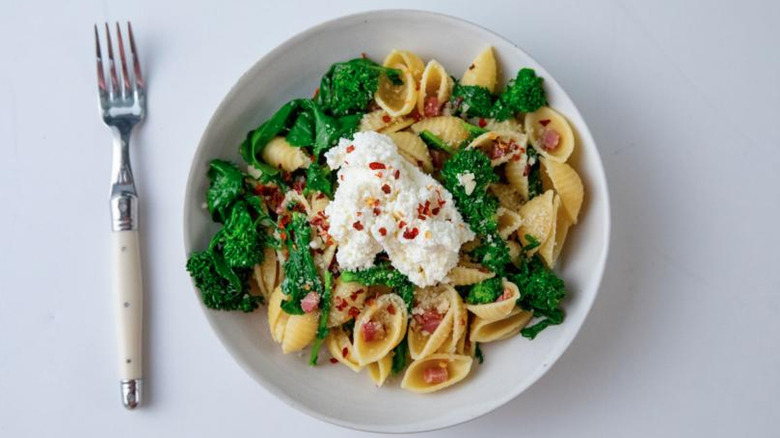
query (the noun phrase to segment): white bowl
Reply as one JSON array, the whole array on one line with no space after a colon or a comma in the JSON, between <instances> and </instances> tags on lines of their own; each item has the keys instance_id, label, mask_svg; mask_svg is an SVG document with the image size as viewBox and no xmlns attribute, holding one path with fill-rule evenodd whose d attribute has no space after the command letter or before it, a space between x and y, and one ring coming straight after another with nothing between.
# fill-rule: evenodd
<instances>
[{"instance_id":1,"label":"white bowl","mask_svg":"<svg viewBox=\"0 0 780 438\"><path fill-rule=\"evenodd\" d=\"M447 427L476 418L502 405L520 394L544 374L563 353L579 330L596 296L606 261L610 228L609 201L605 176L596 146L584 121L572 101L550 74L521 49L491 31L462 20L434 13L414 11L376 11L343 17L314 27L290 39L265 56L243 75L218 107L204 133L192 163L186 195L184 217L184 237L186 253L205 248L216 228L202 208L208 183L206 176L208 162L215 157L239 161L237 149L247 132L257 126L288 100L312 95L322 75L332 63L356 57L363 53L380 62L391 49L402 48L415 52L425 59L436 58L452 75L459 76L479 51L489 44L495 48L501 71L510 77L522 66L534 68L544 78L550 105L565 115L573 126L578 140L573 161L585 184L586 200L579 224L574 227L564 251L560 272L567 284L569 295L565 302L566 318L563 324L546 329L533 342L521 337L484 346L485 363L476 366L466 380L448 390L428 395L419 395L399 389L397 380L377 389L365 373L356 374L345 367L330 365L324 349L318 367L309 367L306 355L284 355L270 337L264 308L252 314L213 311L203 307L205 315L227 349L248 373L269 391L299 410L326 421L351 428L380 432L413 432Z\"/></svg>"}]
</instances>

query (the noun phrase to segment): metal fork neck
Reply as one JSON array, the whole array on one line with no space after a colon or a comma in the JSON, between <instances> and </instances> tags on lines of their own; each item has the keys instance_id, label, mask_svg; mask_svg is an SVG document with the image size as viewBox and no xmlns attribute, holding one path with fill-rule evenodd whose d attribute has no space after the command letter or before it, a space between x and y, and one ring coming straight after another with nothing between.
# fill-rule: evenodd
<instances>
[{"instance_id":1,"label":"metal fork neck","mask_svg":"<svg viewBox=\"0 0 780 438\"><path fill-rule=\"evenodd\" d=\"M138 226L138 199L130 163L129 145L132 126L120 125L111 127L114 138L113 149L112 180L110 201L112 225L112 231L136 230Z\"/></svg>"}]
</instances>

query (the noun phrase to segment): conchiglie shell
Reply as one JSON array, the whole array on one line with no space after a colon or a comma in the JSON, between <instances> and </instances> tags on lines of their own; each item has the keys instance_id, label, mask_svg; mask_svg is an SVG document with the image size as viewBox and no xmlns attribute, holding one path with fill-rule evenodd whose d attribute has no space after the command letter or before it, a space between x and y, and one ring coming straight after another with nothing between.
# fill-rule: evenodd
<instances>
[{"instance_id":1,"label":"conchiglie shell","mask_svg":"<svg viewBox=\"0 0 780 438\"><path fill-rule=\"evenodd\" d=\"M308 200L300 193L294 190L290 190L285 193L285 196L282 202L282 206L287 206L291 204L291 203L295 203L302 207L305 212L310 217L312 209L310 205Z\"/></svg>"},{"instance_id":2,"label":"conchiglie shell","mask_svg":"<svg viewBox=\"0 0 780 438\"><path fill-rule=\"evenodd\" d=\"M273 340L278 343L282 343L284 338L286 325L290 315L282 310L281 305L285 297L280 287L277 286L272 293L268 302L268 319L269 327Z\"/></svg>"},{"instance_id":3,"label":"conchiglie shell","mask_svg":"<svg viewBox=\"0 0 780 438\"><path fill-rule=\"evenodd\" d=\"M368 369L369 375L376 385L376 386L381 387L384 383L390 374L392 367L392 353L387 355L378 361L368 365Z\"/></svg>"},{"instance_id":4,"label":"conchiglie shell","mask_svg":"<svg viewBox=\"0 0 780 438\"><path fill-rule=\"evenodd\" d=\"M330 266L332 261L335 256L336 250L337 248L335 244L325 246L321 253L316 251L313 256L314 257L315 265L318 269L318 271L322 278L325 278L325 273Z\"/></svg>"},{"instance_id":5,"label":"conchiglie shell","mask_svg":"<svg viewBox=\"0 0 780 438\"><path fill-rule=\"evenodd\" d=\"M309 214L310 218L312 218L325 210L325 209L330 202L330 199L325 195L318 191L310 194L308 201L310 206L310 210Z\"/></svg>"},{"instance_id":6,"label":"conchiglie shell","mask_svg":"<svg viewBox=\"0 0 780 438\"><path fill-rule=\"evenodd\" d=\"M560 214L556 223L555 240L555 245L553 251L553 264L555 264L559 258L568 234L569 229L571 225L566 217L561 217Z\"/></svg>"},{"instance_id":7,"label":"conchiglie shell","mask_svg":"<svg viewBox=\"0 0 780 438\"><path fill-rule=\"evenodd\" d=\"M454 83L451 77L447 73L443 66L435 60L431 60L426 66L423 72L420 82L420 87L417 99L417 108L420 115L425 114L424 109L425 100L430 97L436 97L440 105L442 105L449 100Z\"/></svg>"},{"instance_id":8,"label":"conchiglie shell","mask_svg":"<svg viewBox=\"0 0 780 438\"><path fill-rule=\"evenodd\" d=\"M374 131L382 133L397 132L410 126L415 122L413 118L401 116L402 117L392 117L384 109L380 109L365 114L362 118L358 130L361 132L370 131Z\"/></svg>"},{"instance_id":9,"label":"conchiglie shell","mask_svg":"<svg viewBox=\"0 0 780 438\"><path fill-rule=\"evenodd\" d=\"M553 203L554 196L552 190L548 190L544 194L534 198L522 206L519 212L523 220L522 226L518 229L518 234L520 241L523 246L527 246L529 242L524 238L527 234L535 237L541 243L545 243L551 232L555 217ZM537 247L529 252L534 253L540 248Z\"/></svg>"},{"instance_id":10,"label":"conchiglie shell","mask_svg":"<svg viewBox=\"0 0 780 438\"><path fill-rule=\"evenodd\" d=\"M349 314L352 307L356 308L358 312L362 311L368 294L368 288L356 282L342 282L339 278L335 282L331 296L331 302L327 325L329 327L340 326L353 318ZM342 304L346 301L346 305ZM342 306L338 306L341 302Z\"/></svg>"},{"instance_id":11,"label":"conchiglie shell","mask_svg":"<svg viewBox=\"0 0 780 438\"><path fill-rule=\"evenodd\" d=\"M406 306L402 298L396 294L390 293L377 297L373 304L365 307L358 317L354 328L354 342L355 356L359 364L364 365L377 361L388 354L403 338L406 332L408 316ZM384 325L385 335L383 339L369 342L365 341L362 335L363 325L372 320L380 322ZM393 307L393 314L388 310L389 306Z\"/></svg>"},{"instance_id":12,"label":"conchiglie shell","mask_svg":"<svg viewBox=\"0 0 780 438\"><path fill-rule=\"evenodd\" d=\"M523 199L519 193L515 189L515 188L508 184L495 183L489 185L489 190L496 196L499 201L500 205L509 210L517 211L521 206Z\"/></svg>"},{"instance_id":13,"label":"conchiglie shell","mask_svg":"<svg viewBox=\"0 0 780 438\"><path fill-rule=\"evenodd\" d=\"M495 273L485 270L481 270L477 267L463 266L455 266L447 275L447 282L455 286L459 286L472 285L494 277Z\"/></svg>"},{"instance_id":14,"label":"conchiglie shell","mask_svg":"<svg viewBox=\"0 0 780 438\"><path fill-rule=\"evenodd\" d=\"M498 234L505 240L522 225L523 221L522 217L516 212L500 206L497 210L498 222Z\"/></svg>"},{"instance_id":15,"label":"conchiglie shell","mask_svg":"<svg viewBox=\"0 0 780 438\"><path fill-rule=\"evenodd\" d=\"M468 330L461 338L457 344L456 353L461 355L465 355L473 358L475 357L476 343L470 340Z\"/></svg>"},{"instance_id":16,"label":"conchiglie shell","mask_svg":"<svg viewBox=\"0 0 780 438\"><path fill-rule=\"evenodd\" d=\"M563 163L571 156L574 148L574 136L570 125L562 115L548 107L543 107L532 113L526 114L525 121L525 130L528 136L530 142L540 155L552 161ZM549 151L542 147L541 141L541 137L545 131L551 129L556 130L561 137L557 146L554 150Z\"/></svg>"},{"instance_id":17,"label":"conchiglie shell","mask_svg":"<svg viewBox=\"0 0 780 438\"><path fill-rule=\"evenodd\" d=\"M273 248L267 247L263 251L263 262L254 266L252 275L253 283L257 285L258 290L263 297L265 302L268 302L273 291L279 283L279 265L276 252Z\"/></svg>"},{"instance_id":18,"label":"conchiglie shell","mask_svg":"<svg viewBox=\"0 0 780 438\"><path fill-rule=\"evenodd\" d=\"M553 208L555 213L554 218L555 223L552 226L552 231L546 242L539 248L539 254L548 267L553 268L555 265L562 249L570 224L561 204L560 198L557 194L554 199Z\"/></svg>"},{"instance_id":19,"label":"conchiglie shell","mask_svg":"<svg viewBox=\"0 0 780 438\"><path fill-rule=\"evenodd\" d=\"M538 252L541 257L547 266L552 268L554 266L553 253L555 245L555 238L557 218L561 215L560 200L559 196L556 194L553 199L553 213L550 219L551 223L550 227L551 231L547 238L540 247Z\"/></svg>"},{"instance_id":20,"label":"conchiglie shell","mask_svg":"<svg viewBox=\"0 0 780 438\"><path fill-rule=\"evenodd\" d=\"M363 368L355 359L353 344L350 341L348 335L339 327L331 329L325 340L325 344L331 356L332 357L355 372L360 372Z\"/></svg>"},{"instance_id":21,"label":"conchiglie shell","mask_svg":"<svg viewBox=\"0 0 780 438\"><path fill-rule=\"evenodd\" d=\"M495 90L497 79L497 66L493 50L493 48L489 46L480 53L472 62L461 77L460 84L470 86L479 86L487 88L492 94Z\"/></svg>"},{"instance_id":22,"label":"conchiglie shell","mask_svg":"<svg viewBox=\"0 0 780 438\"><path fill-rule=\"evenodd\" d=\"M282 341L282 352L285 354L292 352L301 350L311 343L316 336L319 318L319 311L315 312L305 313L301 315L290 315L285 326L284 335Z\"/></svg>"},{"instance_id":23,"label":"conchiglie shell","mask_svg":"<svg viewBox=\"0 0 780 438\"><path fill-rule=\"evenodd\" d=\"M416 360L430 355L436 352L448 338L452 332L454 315L449 311L444 315L440 324L432 334L426 335L418 328L416 324L409 324L407 339L411 357Z\"/></svg>"},{"instance_id":24,"label":"conchiglie shell","mask_svg":"<svg viewBox=\"0 0 780 438\"><path fill-rule=\"evenodd\" d=\"M491 159L491 165L495 167L499 165L513 160L518 161L522 160L523 152L526 146L527 140L526 136L522 133L509 131L489 131L475 138L468 146L468 148L479 148L487 153L497 145L501 145L501 149L506 149L506 153L500 157Z\"/></svg>"},{"instance_id":25,"label":"conchiglie shell","mask_svg":"<svg viewBox=\"0 0 780 438\"><path fill-rule=\"evenodd\" d=\"M424 172L431 173L433 170L433 166L427 145L422 140L419 136L409 132L395 132L386 134L396 145L401 155L409 162L421 168Z\"/></svg>"},{"instance_id":26,"label":"conchiglie shell","mask_svg":"<svg viewBox=\"0 0 780 438\"><path fill-rule=\"evenodd\" d=\"M509 298L491 303L483 304L467 304L466 308L482 321L494 321L502 319L508 316L515 307L516 301L521 296L518 288L514 283L504 280L502 282L504 290L510 290L511 294Z\"/></svg>"},{"instance_id":27,"label":"conchiglie shell","mask_svg":"<svg viewBox=\"0 0 780 438\"><path fill-rule=\"evenodd\" d=\"M403 50L394 50L383 60L383 66L388 67L399 65L406 67L412 74L416 83L421 80L425 65L420 57L412 52Z\"/></svg>"},{"instance_id":28,"label":"conchiglie shell","mask_svg":"<svg viewBox=\"0 0 780 438\"><path fill-rule=\"evenodd\" d=\"M310 163L310 159L304 152L302 148L291 146L284 137L277 136L273 138L264 148L261 155L263 160L270 165L275 168L281 169L287 172L291 172L300 168L306 168Z\"/></svg>"},{"instance_id":29,"label":"conchiglie shell","mask_svg":"<svg viewBox=\"0 0 780 438\"><path fill-rule=\"evenodd\" d=\"M506 120L501 121L497 121L494 119L487 119L486 124L484 128L490 131L508 131L515 132L524 133L523 125L515 118L513 117Z\"/></svg>"},{"instance_id":30,"label":"conchiglie shell","mask_svg":"<svg viewBox=\"0 0 780 438\"><path fill-rule=\"evenodd\" d=\"M408 117L404 117L400 118L397 118L397 120L378 130L379 133L388 134L398 132L403 130L409 127L415 123L415 119Z\"/></svg>"},{"instance_id":31,"label":"conchiglie shell","mask_svg":"<svg viewBox=\"0 0 780 438\"><path fill-rule=\"evenodd\" d=\"M448 353L454 353L457 349L459 344L466 334L468 326L468 313L464 304L459 294L452 286L446 285L446 294L450 303L450 308L453 315L453 327L448 337L439 348L437 352Z\"/></svg>"},{"instance_id":32,"label":"conchiglie shell","mask_svg":"<svg viewBox=\"0 0 780 438\"><path fill-rule=\"evenodd\" d=\"M573 224L577 223L578 217L584 198L584 189L582 181L576 171L566 163L559 163L545 158L541 158L541 165L551 184L554 189L560 197L562 205L569 222Z\"/></svg>"},{"instance_id":33,"label":"conchiglie shell","mask_svg":"<svg viewBox=\"0 0 780 438\"><path fill-rule=\"evenodd\" d=\"M529 196L528 168L527 170L528 159L527 154L522 154L519 160L512 160L508 161L504 168L506 178L510 186L515 189L524 202L529 199Z\"/></svg>"},{"instance_id":34,"label":"conchiglie shell","mask_svg":"<svg viewBox=\"0 0 780 438\"><path fill-rule=\"evenodd\" d=\"M408 390L419 393L428 393L443 389L456 383L464 379L470 371L473 361L471 357L463 355L449 354L435 354L424 359L413 362L408 368L401 383L401 387ZM433 366L440 367L446 367L448 372L448 379L443 382L435 384L426 383L424 379L424 374L426 369Z\"/></svg>"},{"instance_id":35,"label":"conchiglie shell","mask_svg":"<svg viewBox=\"0 0 780 438\"><path fill-rule=\"evenodd\" d=\"M399 117L409 114L414 108L417 101L417 95L418 93L415 80L408 68L399 65L391 66L402 71L400 77L403 83L399 85L394 84L386 75L382 74L379 77L379 84L375 96L376 103L392 117Z\"/></svg>"},{"instance_id":36,"label":"conchiglie shell","mask_svg":"<svg viewBox=\"0 0 780 438\"><path fill-rule=\"evenodd\" d=\"M521 245L517 242L513 240L510 240L506 242L509 252L510 260L512 264L518 267L520 266L520 258L522 250Z\"/></svg>"},{"instance_id":37,"label":"conchiglie shell","mask_svg":"<svg viewBox=\"0 0 780 438\"><path fill-rule=\"evenodd\" d=\"M437 117L425 118L411 126L412 131L418 135L422 132L427 130L434 134L450 146L456 148L464 141L469 138L469 133L464 126L462 119L452 116L439 116Z\"/></svg>"},{"instance_id":38,"label":"conchiglie shell","mask_svg":"<svg viewBox=\"0 0 780 438\"><path fill-rule=\"evenodd\" d=\"M506 339L516 335L520 330L526 326L533 316L533 312L525 311L518 307L514 307L507 317L496 321L489 321L476 317L472 322L470 334L470 341L483 343L496 341Z\"/></svg>"}]
</instances>

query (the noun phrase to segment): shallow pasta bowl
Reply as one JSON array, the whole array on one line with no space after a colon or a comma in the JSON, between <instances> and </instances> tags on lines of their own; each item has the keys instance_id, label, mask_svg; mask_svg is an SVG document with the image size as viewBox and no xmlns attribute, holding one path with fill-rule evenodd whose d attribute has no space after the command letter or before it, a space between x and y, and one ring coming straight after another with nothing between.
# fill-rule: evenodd
<instances>
[{"instance_id":1,"label":"shallow pasta bowl","mask_svg":"<svg viewBox=\"0 0 780 438\"><path fill-rule=\"evenodd\" d=\"M520 337L484 346L485 364L477 365L468 378L452 388L428 395L421 395L401 390L396 379L377 389L365 373L357 374L343 366L333 366L322 358L318 367L309 367L306 358L293 355L284 356L271 338L264 309L251 314L220 312L204 308L205 315L227 349L245 370L266 389L292 406L315 417L347 427L380 432L409 432L436 429L464 422L489 412L516 397L542 376L562 354L579 330L596 296L606 261L610 228L608 195L604 173L598 151L585 123L568 95L542 67L515 45L492 32L473 24L443 15L416 11L378 11L343 17L312 28L287 41L261 59L239 79L215 112L203 135L191 167L185 200L184 235L186 253L206 247L216 227L202 208L208 183L206 173L209 161L217 157L240 162L237 150L246 133L257 126L288 100L312 95L322 75L333 62L354 58L362 53L380 62L394 47L414 51L424 59L435 58L456 76L463 72L475 55L489 44L495 48L501 71L511 76L522 66L532 67L544 78L551 106L566 116L576 132L577 148L571 162L583 178L586 189L586 199L579 224L573 228L560 264L559 274L566 280L570 296L565 303L567 317L564 324L548 328L532 342Z\"/></svg>"}]
</instances>

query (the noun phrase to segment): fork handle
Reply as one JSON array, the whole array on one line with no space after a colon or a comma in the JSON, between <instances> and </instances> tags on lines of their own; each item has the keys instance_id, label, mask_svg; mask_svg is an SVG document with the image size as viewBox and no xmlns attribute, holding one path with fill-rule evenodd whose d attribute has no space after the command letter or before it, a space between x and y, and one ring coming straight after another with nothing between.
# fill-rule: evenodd
<instances>
[{"instance_id":1,"label":"fork handle","mask_svg":"<svg viewBox=\"0 0 780 438\"><path fill-rule=\"evenodd\" d=\"M118 343L119 365L123 403L126 408L133 409L141 403L142 367L142 339L143 297L141 263L139 248L138 229L112 231L113 285L115 302Z\"/></svg>"}]
</instances>

